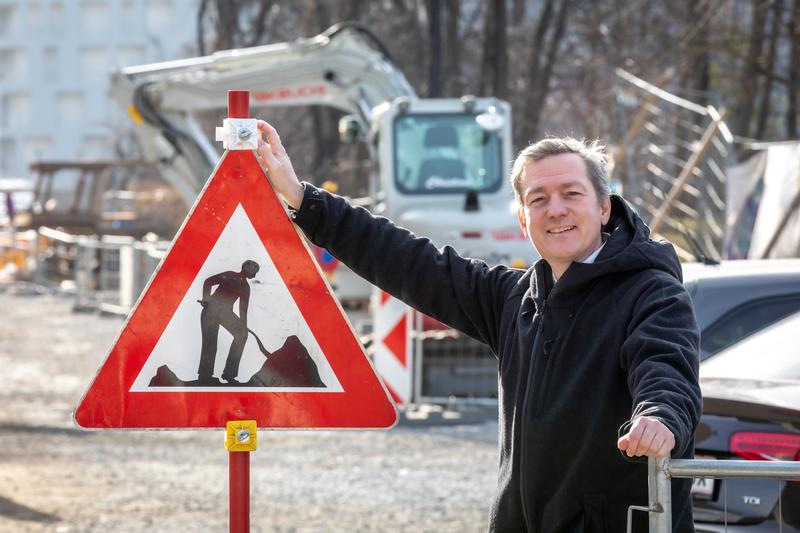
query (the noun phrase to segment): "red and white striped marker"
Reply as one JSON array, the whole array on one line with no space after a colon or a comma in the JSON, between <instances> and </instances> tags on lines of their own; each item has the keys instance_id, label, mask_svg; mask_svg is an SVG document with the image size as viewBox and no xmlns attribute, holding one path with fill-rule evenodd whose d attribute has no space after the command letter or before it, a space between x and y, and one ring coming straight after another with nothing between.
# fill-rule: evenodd
<instances>
[{"instance_id":1,"label":"red and white striped marker","mask_svg":"<svg viewBox=\"0 0 800 533\"><path fill-rule=\"evenodd\" d=\"M397 405L406 405L412 400L413 388L413 346L412 339L414 311L401 301L382 291L376 289L373 293L374 327L375 348L374 365L390 394Z\"/></svg>"}]
</instances>

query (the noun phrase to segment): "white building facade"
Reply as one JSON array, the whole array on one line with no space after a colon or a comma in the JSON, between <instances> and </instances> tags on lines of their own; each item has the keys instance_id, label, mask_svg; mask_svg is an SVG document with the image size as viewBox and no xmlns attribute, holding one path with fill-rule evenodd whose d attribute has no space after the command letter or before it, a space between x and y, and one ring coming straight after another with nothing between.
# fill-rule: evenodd
<instances>
[{"instance_id":1,"label":"white building facade","mask_svg":"<svg viewBox=\"0 0 800 533\"><path fill-rule=\"evenodd\" d=\"M196 54L196 23L199 0L0 0L0 177L25 177L31 175L27 165L33 160L65 160L74 161L113 158L120 132L132 127L132 122L126 111L108 96L109 72L125 66L187 57Z\"/></svg>"}]
</instances>

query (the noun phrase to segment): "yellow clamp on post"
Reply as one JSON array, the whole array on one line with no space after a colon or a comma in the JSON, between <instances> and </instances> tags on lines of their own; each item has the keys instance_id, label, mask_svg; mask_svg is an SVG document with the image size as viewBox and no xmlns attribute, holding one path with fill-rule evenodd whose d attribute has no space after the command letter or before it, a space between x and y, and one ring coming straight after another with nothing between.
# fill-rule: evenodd
<instances>
[{"instance_id":1,"label":"yellow clamp on post","mask_svg":"<svg viewBox=\"0 0 800 533\"><path fill-rule=\"evenodd\" d=\"M257 451L257 424L255 420L240 420L238 421L228 421L226 424L226 434L225 447L227 451L232 452Z\"/></svg>"}]
</instances>

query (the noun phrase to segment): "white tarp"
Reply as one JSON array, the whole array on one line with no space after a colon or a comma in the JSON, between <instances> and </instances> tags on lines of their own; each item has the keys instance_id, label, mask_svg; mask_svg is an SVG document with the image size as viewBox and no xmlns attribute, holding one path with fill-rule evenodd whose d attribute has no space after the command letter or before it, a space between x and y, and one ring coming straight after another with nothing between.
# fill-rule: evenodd
<instances>
[{"instance_id":1,"label":"white tarp","mask_svg":"<svg viewBox=\"0 0 800 533\"><path fill-rule=\"evenodd\" d=\"M777 239L770 248L768 258L800 257L800 210L798 206L800 191L800 143L781 143L769 146L742 164L727 169L727 207L725 256L730 259L763 258L772 240L777 234ZM791 211L791 217L786 215Z\"/></svg>"},{"instance_id":2,"label":"white tarp","mask_svg":"<svg viewBox=\"0 0 800 533\"><path fill-rule=\"evenodd\" d=\"M778 239L769 252L768 257L772 258L789 257L798 257L800 253L800 214L795 206L793 215L782 225L786 215L797 201L797 197L800 192L800 143L774 145L767 149L767 162L764 174L764 188L755 222L749 254L750 258L765 258L765 252L774 236L779 233Z\"/></svg>"}]
</instances>

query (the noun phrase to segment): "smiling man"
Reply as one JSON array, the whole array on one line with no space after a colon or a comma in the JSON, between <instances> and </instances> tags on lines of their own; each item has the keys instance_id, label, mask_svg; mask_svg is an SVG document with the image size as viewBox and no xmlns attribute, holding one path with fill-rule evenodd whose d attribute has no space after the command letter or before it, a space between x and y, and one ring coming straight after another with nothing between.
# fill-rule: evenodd
<instances>
[{"instance_id":1,"label":"smiling man","mask_svg":"<svg viewBox=\"0 0 800 533\"><path fill-rule=\"evenodd\" d=\"M276 130L261 120L259 127L264 136L257 151L266 165L271 183L293 209L292 218L315 244L325 248L361 276L415 308L488 345L498 358L500 429L499 481L489 520L489 531L556 533L625 531L628 506L648 504L646 464L630 461L626 457L691 457L693 433L700 415L701 400L698 382L698 333L689 297L681 282L681 268L671 244L651 240L646 226L621 197L609 195L607 159L599 146L567 138L547 138L521 151L511 172L521 228L543 258L526 271L460 257L450 246L438 250L432 243L312 185L299 183ZM689 481L672 480L673 532L693 532ZM632 531L647 532L647 517L640 513Z\"/></svg>"}]
</instances>

